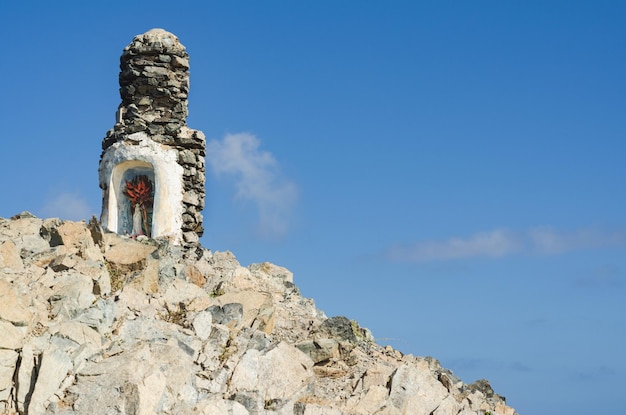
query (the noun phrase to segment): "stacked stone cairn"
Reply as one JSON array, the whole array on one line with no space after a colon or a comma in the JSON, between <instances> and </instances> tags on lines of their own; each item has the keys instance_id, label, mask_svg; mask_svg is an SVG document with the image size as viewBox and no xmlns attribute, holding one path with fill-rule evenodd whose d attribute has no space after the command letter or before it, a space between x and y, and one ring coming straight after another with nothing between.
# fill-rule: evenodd
<instances>
[{"instance_id":1,"label":"stacked stone cairn","mask_svg":"<svg viewBox=\"0 0 626 415\"><path fill-rule=\"evenodd\" d=\"M103 155L107 148L119 141L129 141L129 135L139 132L144 132L155 142L178 149L178 163L184 168L183 199L184 207L182 231L185 244L196 244L203 231L201 211L204 207L205 195L205 153L206 141L203 132L187 128L189 78L189 57L185 48L173 34L161 29L153 29L138 36L125 48L121 57L119 81L121 100L115 127L108 131L102 143Z\"/></svg>"}]
</instances>

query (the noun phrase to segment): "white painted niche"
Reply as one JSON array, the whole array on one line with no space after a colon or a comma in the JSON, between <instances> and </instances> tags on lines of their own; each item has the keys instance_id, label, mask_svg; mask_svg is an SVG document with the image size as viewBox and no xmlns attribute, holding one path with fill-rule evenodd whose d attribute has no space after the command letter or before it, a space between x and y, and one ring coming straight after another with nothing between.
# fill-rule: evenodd
<instances>
[{"instance_id":1,"label":"white painted niche","mask_svg":"<svg viewBox=\"0 0 626 415\"><path fill-rule=\"evenodd\" d=\"M99 173L101 186L103 190L103 205L101 223L108 230L124 235L133 235L133 216L134 210L129 199L124 193L127 183L140 176L146 176L152 186L153 201L150 207L146 206L146 214L152 238L166 237L174 244L182 243L183 183L183 168L177 163L178 153L176 149L157 143L149 139L145 133L141 132L129 136L133 142L132 146L120 141L107 149L100 163Z\"/></svg>"}]
</instances>

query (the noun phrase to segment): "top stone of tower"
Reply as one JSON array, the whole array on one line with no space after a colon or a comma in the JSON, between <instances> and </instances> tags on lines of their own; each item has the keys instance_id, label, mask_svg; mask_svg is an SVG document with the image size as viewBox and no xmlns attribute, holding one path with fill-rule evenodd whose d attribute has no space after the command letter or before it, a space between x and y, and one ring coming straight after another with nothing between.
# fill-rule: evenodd
<instances>
[{"instance_id":1,"label":"top stone of tower","mask_svg":"<svg viewBox=\"0 0 626 415\"><path fill-rule=\"evenodd\" d=\"M124 50L120 60L120 71L119 79L122 102L120 108L124 123L133 130L133 124L137 124L136 128L141 131L144 124L164 125L169 123L170 134L172 128L183 126L188 113L187 102L189 87L189 57L184 47L175 35L162 29L153 29L143 34L137 35L133 40ZM154 131L154 127L152 133L161 133L165 131Z\"/></svg>"}]
</instances>

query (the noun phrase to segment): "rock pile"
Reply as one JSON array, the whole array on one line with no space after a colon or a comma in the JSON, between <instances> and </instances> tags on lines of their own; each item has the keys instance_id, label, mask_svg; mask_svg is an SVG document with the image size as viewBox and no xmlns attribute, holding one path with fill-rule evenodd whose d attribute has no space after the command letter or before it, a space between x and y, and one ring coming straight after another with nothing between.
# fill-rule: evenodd
<instances>
[{"instance_id":1,"label":"rock pile","mask_svg":"<svg viewBox=\"0 0 626 415\"><path fill-rule=\"evenodd\" d=\"M135 414L332 415L353 414L512 415L516 412L483 380L467 386L432 358L414 357L374 343L370 332L344 317L327 318L310 300L301 297L289 270L266 262L242 268L230 252L213 252L199 247L191 249L143 237L136 240L103 231L94 219L90 223L39 219L27 213L0 222L0 414Z\"/></svg>"},{"instance_id":2,"label":"rock pile","mask_svg":"<svg viewBox=\"0 0 626 415\"><path fill-rule=\"evenodd\" d=\"M114 128L108 131L102 143L102 160L108 148L120 141L132 145L140 136L134 133L145 133L150 140L174 149L178 151L178 162L183 168L183 194L184 211L182 215L182 230L186 243L196 243L203 232L201 211L204 207L205 195L205 136L201 131L193 130L186 126L186 118L188 114L189 70L189 57L185 49L176 36L162 29L153 29L136 37L124 50L120 60L120 73L119 77L121 102L118 112L118 118Z\"/></svg>"}]
</instances>

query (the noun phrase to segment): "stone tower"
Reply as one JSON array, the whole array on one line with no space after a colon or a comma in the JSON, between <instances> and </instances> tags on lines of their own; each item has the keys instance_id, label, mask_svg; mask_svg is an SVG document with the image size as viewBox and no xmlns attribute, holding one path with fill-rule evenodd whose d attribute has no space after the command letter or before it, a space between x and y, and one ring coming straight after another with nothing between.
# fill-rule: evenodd
<instances>
[{"instance_id":1,"label":"stone tower","mask_svg":"<svg viewBox=\"0 0 626 415\"><path fill-rule=\"evenodd\" d=\"M143 234L155 238L168 238L172 244L195 245L203 232L201 211L205 201L205 138L202 132L187 128L189 77L189 61L187 52L176 36L161 29L153 29L135 37L122 53L119 79L121 100L114 128L108 131L102 142L102 152L99 167L99 181L103 194L101 222L104 227L113 232L135 236Z\"/></svg>"}]
</instances>

